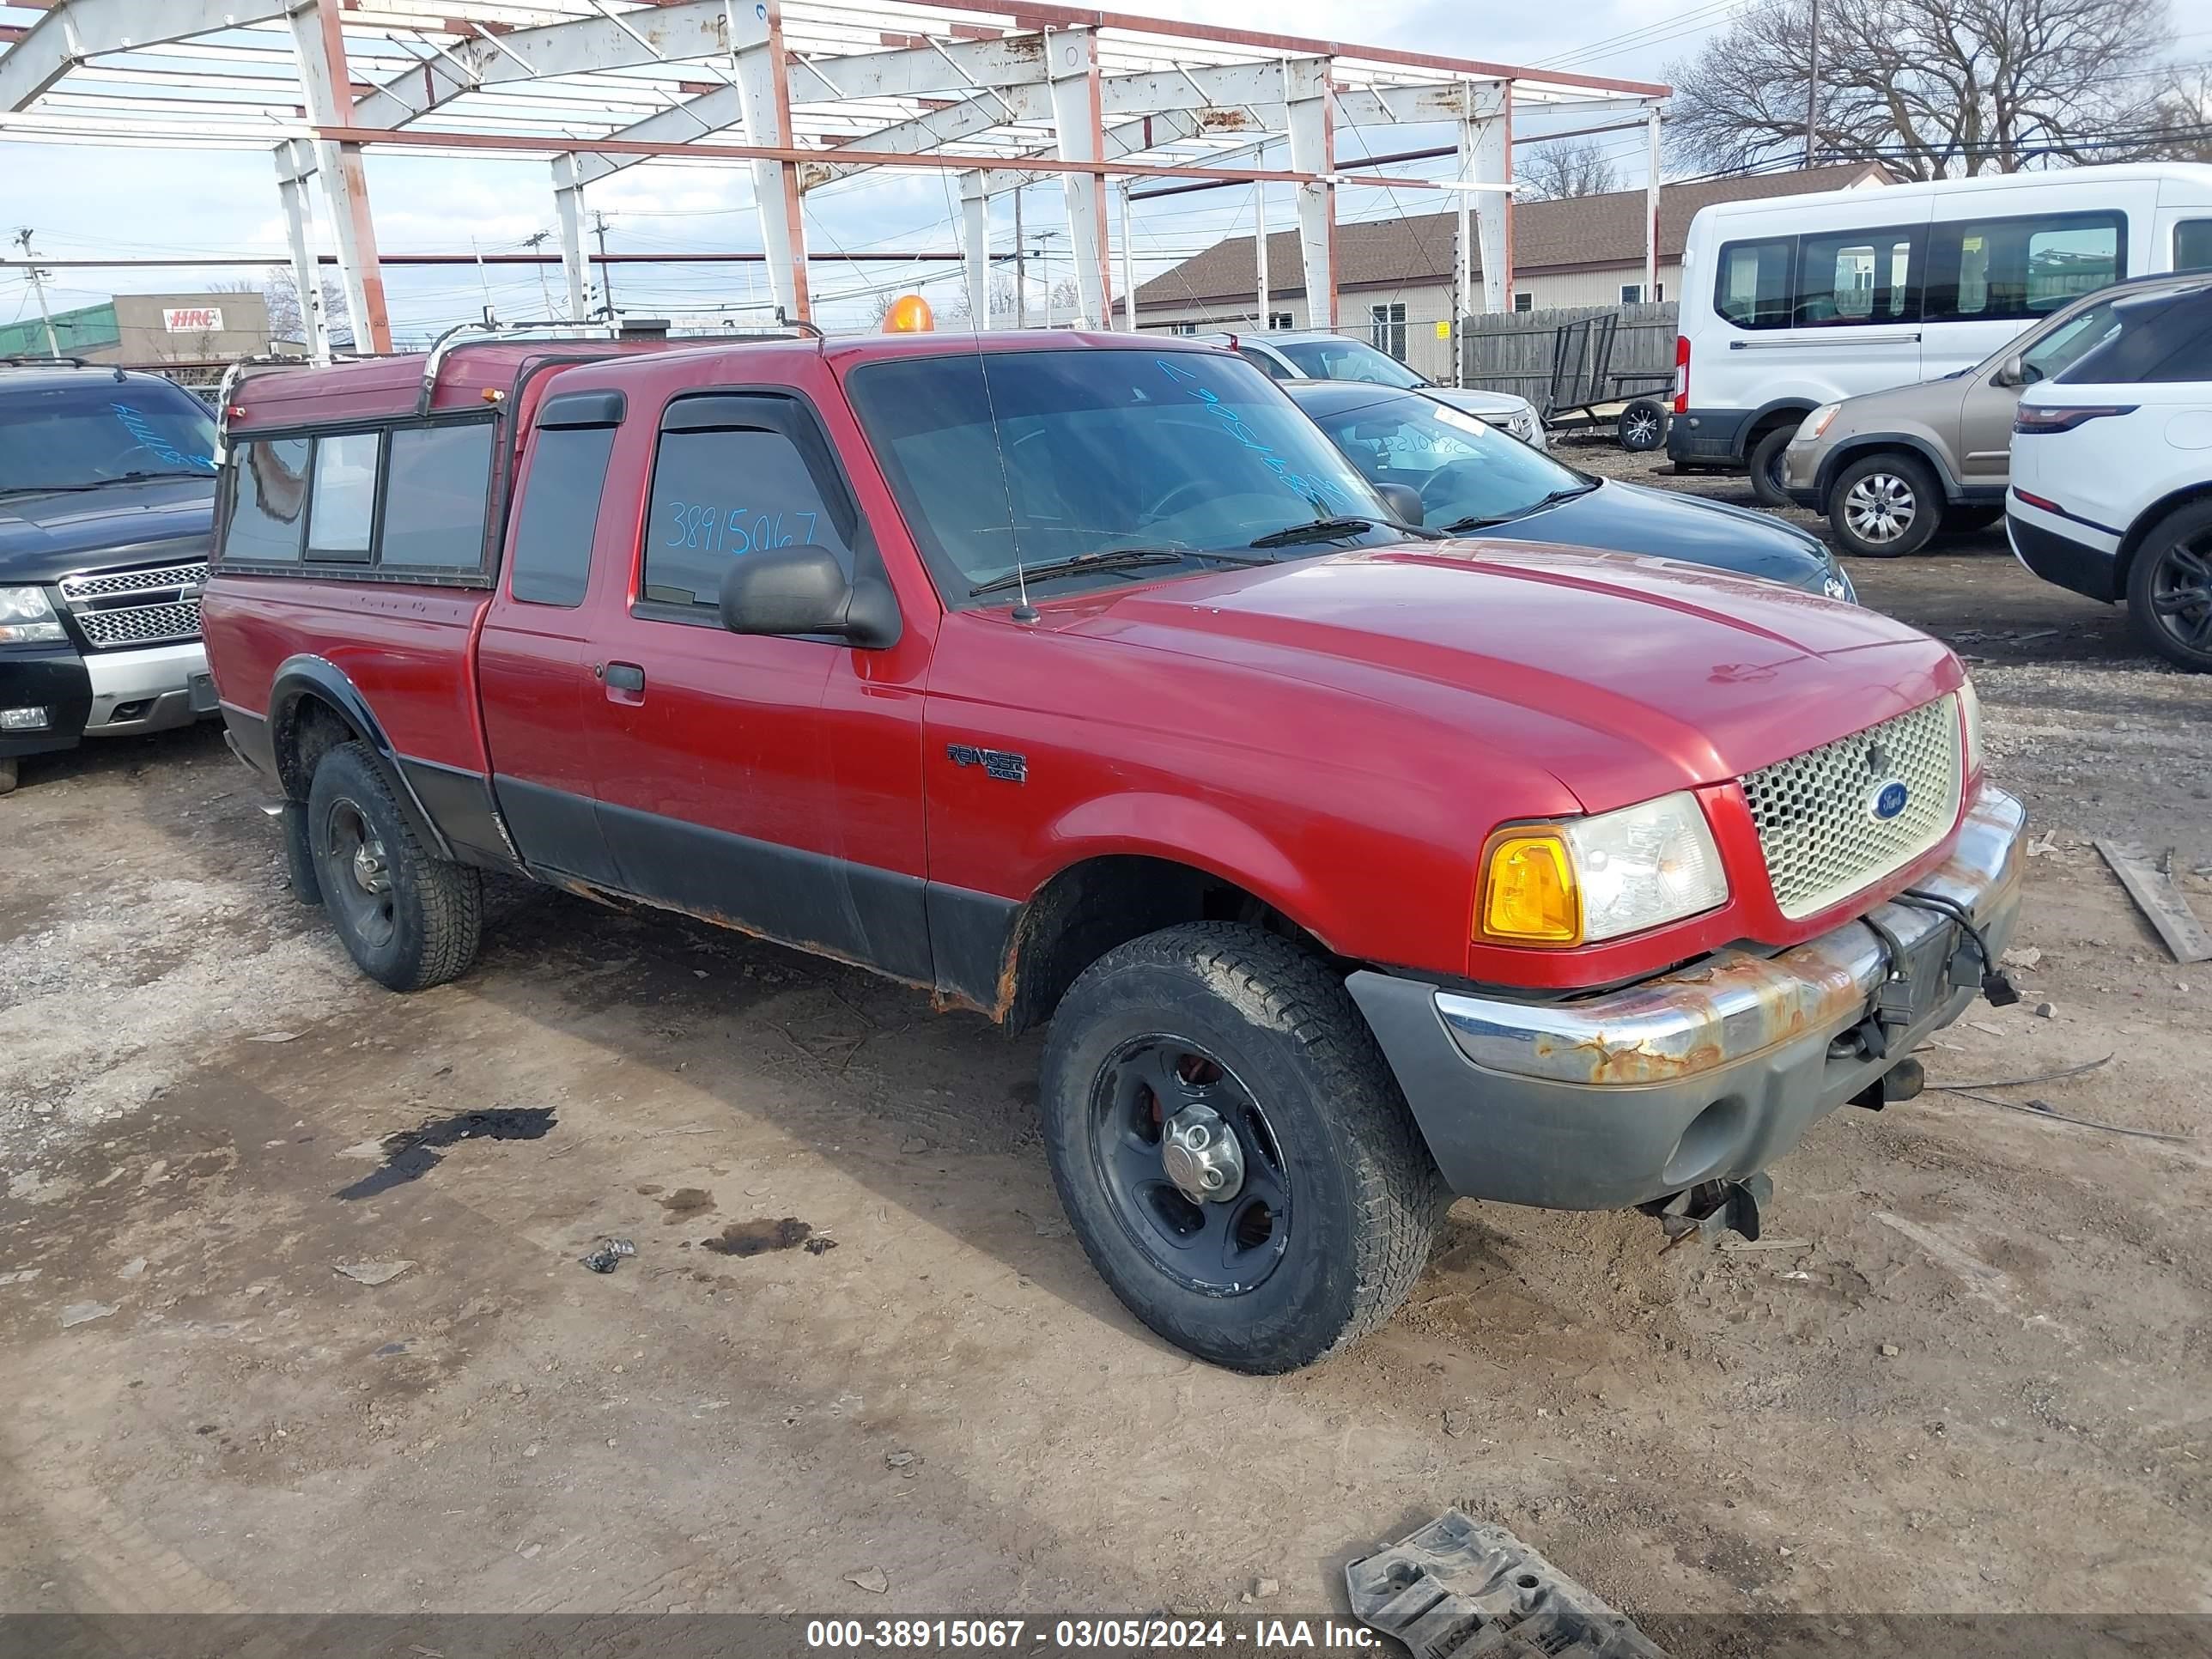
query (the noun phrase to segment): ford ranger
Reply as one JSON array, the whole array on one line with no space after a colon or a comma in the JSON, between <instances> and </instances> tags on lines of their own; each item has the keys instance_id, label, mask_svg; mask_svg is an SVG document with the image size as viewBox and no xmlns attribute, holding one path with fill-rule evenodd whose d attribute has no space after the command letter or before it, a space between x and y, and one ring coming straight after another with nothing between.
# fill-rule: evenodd
<instances>
[{"instance_id":1,"label":"ford ranger","mask_svg":"<svg viewBox=\"0 0 2212 1659\"><path fill-rule=\"evenodd\" d=\"M299 896L323 906L360 969L398 992L462 975L477 951L483 871L684 913L872 969L1017 1030L1046 1021L1041 1124L1057 1190L1089 1258L1138 1319L1206 1359L1256 1372L1305 1365L1384 1321L1409 1290L1451 1196L1574 1209L1644 1206L1675 1236L1758 1229L1771 1167L1826 1112L1915 1093L1914 1044L1989 991L2017 908L2021 806L1984 780L1974 692L1948 649L1874 611L1683 563L1425 532L1402 496L1372 488L1263 374L1227 352L1127 335L1029 334L660 343L458 340L429 354L252 375L230 387L207 635L229 735L282 813Z\"/></svg>"}]
</instances>

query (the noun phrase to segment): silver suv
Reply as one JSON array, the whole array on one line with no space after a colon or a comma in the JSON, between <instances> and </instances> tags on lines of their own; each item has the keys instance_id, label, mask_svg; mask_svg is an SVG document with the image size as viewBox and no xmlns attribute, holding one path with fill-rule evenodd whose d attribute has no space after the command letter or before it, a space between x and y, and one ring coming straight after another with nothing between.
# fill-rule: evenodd
<instances>
[{"instance_id":1,"label":"silver suv","mask_svg":"<svg viewBox=\"0 0 2212 1659\"><path fill-rule=\"evenodd\" d=\"M1547 447L1543 425L1528 400L1509 393L1436 386L1398 360L1362 341L1326 331L1295 330L1249 333L1201 333L1191 337L1234 350L1275 380L1284 381L1310 380L1370 383L1420 392L1477 418L1540 450Z\"/></svg>"},{"instance_id":2,"label":"silver suv","mask_svg":"<svg viewBox=\"0 0 2212 1659\"><path fill-rule=\"evenodd\" d=\"M1823 405L1807 416L1783 454L1783 482L1791 500L1825 516L1844 551L1868 556L1894 557L1918 552L1937 532L1980 529L2002 519L2009 477L2012 424L2022 387L2057 374L2113 332L2115 300L2169 288L2203 284L2203 272L2154 276L2110 286L2075 300L1975 367L1928 382L1887 389Z\"/></svg>"}]
</instances>

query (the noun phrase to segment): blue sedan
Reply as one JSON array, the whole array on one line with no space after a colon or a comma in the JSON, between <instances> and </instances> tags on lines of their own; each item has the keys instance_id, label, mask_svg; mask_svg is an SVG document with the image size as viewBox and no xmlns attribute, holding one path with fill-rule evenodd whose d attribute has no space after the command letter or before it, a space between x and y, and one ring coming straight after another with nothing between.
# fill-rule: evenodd
<instances>
[{"instance_id":1,"label":"blue sedan","mask_svg":"<svg viewBox=\"0 0 2212 1659\"><path fill-rule=\"evenodd\" d=\"M1584 474L1420 392L1346 382L1285 382L1282 388L1372 483L1409 486L1421 496L1425 526L1455 535L1484 535L1671 558L1787 584L1838 599L1855 600L1850 583L1827 549L1815 538L1765 514Z\"/></svg>"}]
</instances>

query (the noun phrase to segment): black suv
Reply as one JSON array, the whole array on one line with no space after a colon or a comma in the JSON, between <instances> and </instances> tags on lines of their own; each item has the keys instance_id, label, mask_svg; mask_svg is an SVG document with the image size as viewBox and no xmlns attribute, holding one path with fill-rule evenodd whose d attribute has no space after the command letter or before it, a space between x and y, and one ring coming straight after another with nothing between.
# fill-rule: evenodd
<instances>
[{"instance_id":1,"label":"black suv","mask_svg":"<svg viewBox=\"0 0 2212 1659\"><path fill-rule=\"evenodd\" d=\"M198 591L206 575L215 490L215 423L208 408L166 379L62 360L0 359L0 794L15 787L19 757L73 747L85 736L137 733L183 725L216 708L200 635Z\"/></svg>"}]
</instances>

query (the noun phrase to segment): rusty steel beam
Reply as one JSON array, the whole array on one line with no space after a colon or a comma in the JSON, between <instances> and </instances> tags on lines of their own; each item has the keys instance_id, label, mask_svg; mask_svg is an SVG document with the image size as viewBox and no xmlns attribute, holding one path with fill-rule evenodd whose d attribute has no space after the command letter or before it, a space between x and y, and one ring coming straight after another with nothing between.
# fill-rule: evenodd
<instances>
[{"instance_id":1,"label":"rusty steel beam","mask_svg":"<svg viewBox=\"0 0 2212 1659\"><path fill-rule=\"evenodd\" d=\"M1476 78L1522 80L1651 98L1671 97L1671 86L1589 76L1346 42L1218 27L1146 15L1022 1L1002 9L962 0L908 0L918 7L969 14L982 12L1010 17L1018 27L1086 27L1152 34L1290 55L1334 57L1391 64Z\"/></svg>"},{"instance_id":2,"label":"rusty steel beam","mask_svg":"<svg viewBox=\"0 0 2212 1659\"><path fill-rule=\"evenodd\" d=\"M1079 170L1096 175L1218 179L1227 183L1279 182L1406 190L1447 190L1449 184L1425 179L1349 173L1316 173L1288 169L1230 168L1187 163L1150 163L1116 160L1073 162L1057 157L974 155L941 153L896 154L840 148L833 152L780 146L662 143L490 132L451 132L335 125L311 129L319 140L375 147L392 146L550 154L598 153L654 157L804 163L834 157L856 165L955 171L979 169L1051 174Z\"/></svg>"}]
</instances>

